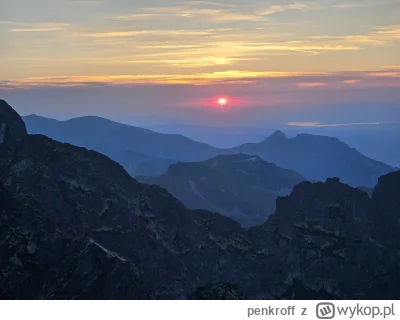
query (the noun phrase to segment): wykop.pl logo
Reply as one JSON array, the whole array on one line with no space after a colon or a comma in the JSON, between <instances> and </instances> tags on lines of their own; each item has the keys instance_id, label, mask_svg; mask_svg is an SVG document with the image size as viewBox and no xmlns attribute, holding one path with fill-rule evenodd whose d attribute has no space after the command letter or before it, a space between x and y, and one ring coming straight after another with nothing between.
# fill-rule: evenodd
<instances>
[{"instance_id":1,"label":"wykop.pl logo","mask_svg":"<svg viewBox=\"0 0 400 320\"><path fill-rule=\"evenodd\" d=\"M335 316L335 305L331 303L319 303L316 308L316 314L319 319L333 319Z\"/></svg>"}]
</instances>

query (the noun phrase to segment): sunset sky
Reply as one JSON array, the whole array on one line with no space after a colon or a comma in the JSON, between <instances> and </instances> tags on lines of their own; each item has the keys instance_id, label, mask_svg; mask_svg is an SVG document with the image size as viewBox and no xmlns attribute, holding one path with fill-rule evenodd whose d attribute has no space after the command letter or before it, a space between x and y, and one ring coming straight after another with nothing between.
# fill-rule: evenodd
<instances>
[{"instance_id":1,"label":"sunset sky","mask_svg":"<svg viewBox=\"0 0 400 320\"><path fill-rule=\"evenodd\" d=\"M400 121L400 0L329 0L311 1L261 0L180 1L160 0L52 0L0 0L0 98L6 98L23 114L35 113L62 119L81 115L94 114L128 122L181 122L218 125L260 125L269 119L273 122L307 122L324 121L345 122ZM221 98L226 98L228 103L221 109L216 102ZM344 110L350 110L345 117L339 118Z\"/></svg>"}]
</instances>

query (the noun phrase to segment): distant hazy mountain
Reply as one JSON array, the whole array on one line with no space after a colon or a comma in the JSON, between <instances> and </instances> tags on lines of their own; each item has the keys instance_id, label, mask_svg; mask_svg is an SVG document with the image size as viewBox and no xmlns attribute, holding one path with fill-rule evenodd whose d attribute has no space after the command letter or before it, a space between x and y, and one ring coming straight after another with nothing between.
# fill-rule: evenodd
<instances>
[{"instance_id":1,"label":"distant hazy mountain","mask_svg":"<svg viewBox=\"0 0 400 320\"><path fill-rule=\"evenodd\" d=\"M157 176L162 174L166 172L170 165L177 162L176 160L173 160L148 156L131 150L120 153L116 150L113 152L111 152L106 149L101 150L99 147L98 151L105 154L110 153L110 157L121 164L133 177L146 175L147 176Z\"/></svg>"},{"instance_id":2,"label":"distant hazy mountain","mask_svg":"<svg viewBox=\"0 0 400 320\"><path fill-rule=\"evenodd\" d=\"M259 142L264 140L268 136L272 134L276 131L276 127L263 128L243 127L223 127L201 126L178 124L165 124L167 125L150 126L149 129L162 133L177 134L183 134L191 139L209 144L214 147L221 148L228 148L235 147L242 144L250 142ZM291 127L287 128L291 130Z\"/></svg>"},{"instance_id":3,"label":"distant hazy mountain","mask_svg":"<svg viewBox=\"0 0 400 320\"><path fill-rule=\"evenodd\" d=\"M166 174L159 177L147 178L138 178L144 183L160 185L169 191L189 208L194 209L203 209L222 213L236 220L245 226L260 224L266 221L267 217L275 211L275 201L278 196L288 195L296 184L307 179L298 173L278 167L274 164L263 161L260 157L241 154L235 155L222 155L203 162L181 163L173 164L168 170Z\"/></svg>"},{"instance_id":4,"label":"distant hazy mountain","mask_svg":"<svg viewBox=\"0 0 400 320\"><path fill-rule=\"evenodd\" d=\"M394 170L394 168L383 163L370 159L336 138L306 134L300 134L293 138L289 139L281 131L277 131L262 143L249 143L235 148L229 149L228 153L242 153L258 155L267 161L275 163L281 167L293 170L312 180L322 181L329 177L339 177L345 183L355 186L364 186L369 187L373 186L377 183L379 176L386 174Z\"/></svg>"},{"instance_id":5,"label":"distant hazy mountain","mask_svg":"<svg viewBox=\"0 0 400 320\"><path fill-rule=\"evenodd\" d=\"M103 153L124 166L132 176L143 175L156 176L164 173L171 163L180 161L184 162L203 161L221 154L233 154L242 153L259 156L269 162L275 163L280 167L296 171L310 180L316 180L323 181L330 177L338 177L344 182L354 186L372 187L377 183L378 177L394 170L391 166L370 159L335 138L306 134L301 134L291 139L287 138L282 132L278 131L265 140L259 143L250 143L229 149L218 149L204 143L200 143L178 134L161 134L150 130L117 123L98 117L85 117L73 119L66 121L58 121L32 115L24 118L28 132L32 134L43 134L61 142L66 142Z\"/></svg>"},{"instance_id":6,"label":"distant hazy mountain","mask_svg":"<svg viewBox=\"0 0 400 320\"><path fill-rule=\"evenodd\" d=\"M161 134L145 129L122 124L98 117L85 117L77 118L66 121L59 121L34 115L23 117L29 134L42 134L61 142L66 142L103 153L124 166L131 175L158 175L165 172L169 165L178 161L194 161L207 159L219 154L216 149L206 144L197 142L178 134Z\"/></svg>"},{"instance_id":7,"label":"distant hazy mountain","mask_svg":"<svg viewBox=\"0 0 400 320\"><path fill-rule=\"evenodd\" d=\"M355 148L360 152L368 157L388 164L393 166L400 167L400 148L395 148L394 145L400 145L400 123L379 123L381 124L337 126L329 127L306 127L286 126L281 130L290 136L294 136L301 133L306 133L316 135L335 137L349 145ZM200 139L199 141L204 141Z\"/></svg>"},{"instance_id":8,"label":"distant hazy mountain","mask_svg":"<svg viewBox=\"0 0 400 320\"><path fill-rule=\"evenodd\" d=\"M400 125L393 130L383 131L378 132L360 133L342 135L338 135L338 138L351 145L364 154L370 157L400 168L400 147L394 147L396 146L400 146Z\"/></svg>"},{"instance_id":9,"label":"distant hazy mountain","mask_svg":"<svg viewBox=\"0 0 400 320\"><path fill-rule=\"evenodd\" d=\"M368 157L388 164L393 166L400 167L400 148L394 148L393 145L400 145L400 123L381 123L378 125L375 124L335 126L312 126L276 125L268 124L264 127L213 127L178 124L172 124L153 126L147 127L157 132L166 133L182 134L194 140L204 142L218 148L231 148L249 142L257 143L263 141L268 136L278 129L284 132L289 138L304 133L308 134L335 137L349 145Z\"/></svg>"}]
</instances>

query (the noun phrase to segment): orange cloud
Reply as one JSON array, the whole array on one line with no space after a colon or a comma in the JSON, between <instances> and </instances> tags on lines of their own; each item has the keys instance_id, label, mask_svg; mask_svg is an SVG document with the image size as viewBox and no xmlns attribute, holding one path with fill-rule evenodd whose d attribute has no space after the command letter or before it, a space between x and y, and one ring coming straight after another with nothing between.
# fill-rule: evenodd
<instances>
[{"instance_id":1,"label":"orange cloud","mask_svg":"<svg viewBox=\"0 0 400 320\"><path fill-rule=\"evenodd\" d=\"M400 72L392 71L384 71L382 72L372 72L368 74L369 76L378 77L384 77L395 78L399 78L400 76Z\"/></svg>"},{"instance_id":2,"label":"orange cloud","mask_svg":"<svg viewBox=\"0 0 400 320\"><path fill-rule=\"evenodd\" d=\"M11 82L11 85L18 87L35 86L70 86L97 84L123 85L128 84L188 84L197 85L206 84L229 83L235 82L244 83L248 82L252 80L271 78L281 78L300 77L328 75L325 73L312 73L290 72L261 72L232 70L218 72L200 73L186 75L182 74L170 75L157 74L141 75L123 75L101 76L68 76L62 77L31 77Z\"/></svg>"}]
</instances>

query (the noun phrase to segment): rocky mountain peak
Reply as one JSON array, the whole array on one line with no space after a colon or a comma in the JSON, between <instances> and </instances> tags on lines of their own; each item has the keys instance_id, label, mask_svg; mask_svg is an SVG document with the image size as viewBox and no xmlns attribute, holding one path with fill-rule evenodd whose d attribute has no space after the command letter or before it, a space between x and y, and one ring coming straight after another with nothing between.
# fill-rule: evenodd
<instances>
[{"instance_id":1,"label":"rocky mountain peak","mask_svg":"<svg viewBox=\"0 0 400 320\"><path fill-rule=\"evenodd\" d=\"M288 137L282 131L278 130L277 130L270 136L265 140L265 142L276 141L283 141L288 139Z\"/></svg>"},{"instance_id":2,"label":"rocky mountain peak","mask_svg":"<svg viewBox=\"0 0 400 320\"><path fill-rule=\"evenodd\" d=\"M274 132L270 137L272 138L276 138L287 139L287 137L284 132L280 131L282 130L278 130Z\"/></svg>"},{"instance_id":3,"label":"rocky mountain peak","mask_svg":"<svg viewBox=\"0 0 400 320\"><path fill-rule=\"evenodd\" d=\"M0 99L0 144L12 137L15 140L19 141L23 139L27 134L27 132L24 121L22 119L14 109L5 101Z\"/></svg>"}]
</instances>

